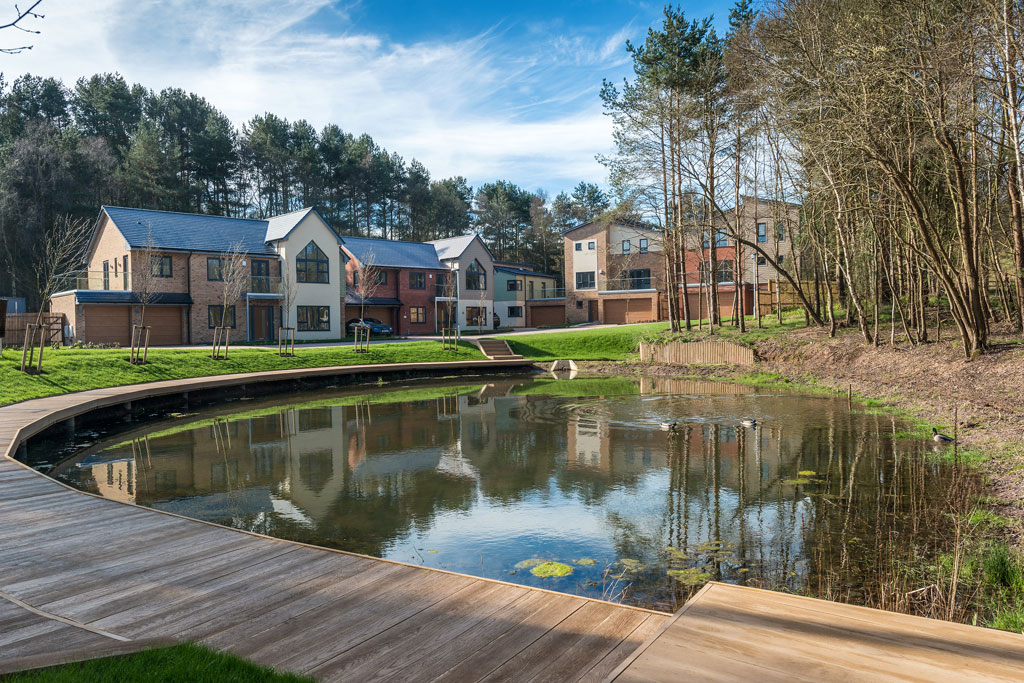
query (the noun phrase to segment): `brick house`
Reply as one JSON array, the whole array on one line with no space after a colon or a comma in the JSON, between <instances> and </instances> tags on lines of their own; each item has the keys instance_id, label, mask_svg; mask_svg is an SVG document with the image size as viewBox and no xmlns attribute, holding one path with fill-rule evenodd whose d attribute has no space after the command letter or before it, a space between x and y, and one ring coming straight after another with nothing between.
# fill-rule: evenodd
<instances>
[{"instance_id":1,"label":"brick house","mask_svg":"<svg viewBox=\"0 0 1024 683\"><path fill-rule=\"evenodd\" d=\"M665 265L661 230L643 224L626 221L594 221L563 232L566 294L566 323L600 322L621 324L665 319L667 315L664 299Z\"/></svg>"},{"instance_id":2,"label":"brick house","mask_svg":"<svg viewBox=\"0 0 1024 683\"><path fill-rule=\"evenodd\" d=\"M432 244L356 237L345 237L342 249L348 258L346 264L347 291L346 304L350 320L360 317L363 307L361 285L364 281L363 268L370 262L378 272L378 284L365 302L365 316L378 319L391 326L396 335L432 334L437 330L438 320L444 316L443 283L451 273L440 261Z\"/></svg>"},{"instance_id":3,"label":"brick house","mask_svg":"<svg viewBox=\"0 0 1024 683\"><path fill-rule=\"evenodd\" d=\"M209 343L223 311L223 262L237 245L242 249L248 276L241 298L226 312L236 340L273 341L284 321L296 329L296 339L334 339L342 337L344 282L340 239L313 208L262 220L104 206L100 211L86 255L86 270L68 275L68 288L52 297L51 312L64 314L67 339L86 342L130 344L131 325L141 322L140 298L133 288L131 273L141 267L151 267L156 294L145 313L145 323L151 327L151 345ZM294 301L288 311L283 310L283 287L291 287ZM152 246L151 264L140 262Z\"/></svg>"}]
</instances>

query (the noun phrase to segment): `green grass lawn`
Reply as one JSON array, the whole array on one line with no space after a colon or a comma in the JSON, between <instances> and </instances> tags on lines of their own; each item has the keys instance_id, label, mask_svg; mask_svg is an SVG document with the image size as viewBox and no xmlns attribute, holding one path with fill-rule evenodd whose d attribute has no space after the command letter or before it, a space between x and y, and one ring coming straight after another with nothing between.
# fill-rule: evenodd
<instances>
[{"instance_id":1,"label":"green grass lawn","mask_svg":"<svg viewBox=\"0 0 1024 683\"><path fill-rule=\"evenodd\" d=\"M314 679L281 673L253 664L233 655L222 654L191 643L170 647L153 649L133 654L92 660L14 674L3 677L3 681L41 683L109 683L119 681L138 683L266 683L307 683Z\"/></svg>"},{"instance_id":2,"label":"green grass lawn","mask_svg":"<svg viewBox=\"0 0 1024 683\"><path fill-rule=\"evenodd\" d=\"M352 347L297 348L295 357L279 357L274 349L232 348L227 360L212 360L208 349L154 349L149 352L149 363L143 366L135 366L128 363L128 349L71 349L47 350L44 356L43 373L37 376L28 375L19 371L21 350L9 349L0 354L0 405L46 396L91 389L154 381L259 371L351 365L414 362L433 362L486 359L470 342L462 342L457 352L444 351L439 341L422 341L371 345L368 353L356 353Z\"/></svg>"},{"instance_id":3,"label":"green grass lawn","mask_svg":"<svg viewBox=\"0 0 1024 683\"><path fill-rule=\"evenodd\" d=\"M763 339L782 336L793 330L804 327L803 313L799 311L785 311L781 325L775 316L763 316L761 329L757 327L753 316L747 316L747 331L742 333L730 324L716 327L714 335L708 335L707 321L702 321L702 329L695 320L691 330L672 335L668 333L668 322L617 326L593 329L583 328L564 332L498 337L507 341L514 352L536 361L551 361L559 359L594 361L623 361L637 358L639 342L676 339L682 341L716 340L733 341L743 344L751 344Z\"/></svg>"}]
</instances>

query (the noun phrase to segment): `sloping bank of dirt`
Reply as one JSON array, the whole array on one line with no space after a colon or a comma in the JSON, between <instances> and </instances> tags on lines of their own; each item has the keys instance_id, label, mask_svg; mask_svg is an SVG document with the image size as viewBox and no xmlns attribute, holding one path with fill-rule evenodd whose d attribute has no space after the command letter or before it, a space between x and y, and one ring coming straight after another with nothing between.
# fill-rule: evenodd
<instances>
[{"instance_id":1,"label":"sloping bank of dirt","mask_svg":"<svg viewBox=\"0 0 1024 683\"><path fill-rule=\"evenodd\" d=\"M756 348L760 361L756 370L779 374L790 379L828 385L845 393L852 386L853 393L874 398L952 431L954 408L958 408L957 433L963 447L993 455L980 466L991 481L990 494L999 500L1002 514L1024 520L1024 349L1017 345L1000 347L969 361L951 344L932 344L916 347L869 347L853 334L834 339L815 329L792 333L783 340L761 341ZM642 371L651 374L696 374L718 377L743 376L750 368L677 367L617 364L618 371ZM613 364L587 364L589 370L613 372Z\"/></svg>"}]
</instances>

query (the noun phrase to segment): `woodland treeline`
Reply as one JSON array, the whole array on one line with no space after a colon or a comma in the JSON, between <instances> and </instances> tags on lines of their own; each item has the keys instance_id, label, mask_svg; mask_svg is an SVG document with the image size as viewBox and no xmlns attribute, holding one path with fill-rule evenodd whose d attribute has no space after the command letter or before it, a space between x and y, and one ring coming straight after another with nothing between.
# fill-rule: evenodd
<instances>
[{"instance_id":1,"label":"woodland treeline","mask_svg":"<svg viewBox=\"0 0 1024 683\"><path fill-rule=\"evenodd\" d=\"M560 231L607 210L609 201L597 186L581 182L574 191L549 198L541 191L529 191L502 179L473 189L463 177L434 179L423 164L382 148L368 135L355 135L331 123L318 130L304 120L290 121L269 112L252 118L238 129L213 104L195 94L172 88L154 92L113 73L78 79L72 88L55 79L25 75L9 83L0 80L0 295L27 296L30 308L37 304L35 273L47 232L65 216L94 219L103 204L243 217L266 217L314 205L340 234L423 241L479 231L499 259L529 262L549 272L560 273L562 258Z\"/></svg>"},{"instance_id":2,"label":"woodland treeline","mask_svg":"<svg viewBox=\"0 0 1024 683\"><path fill-rule=\"evenodd\" d=\"M733 6L726 36L718 36L709 20L689 20L676 8L666 7L663 25L651 30L642 44L629 45L635 74L623 84L606 83L601 97L615 124L616 154L606 160L615 190L666 229L668 291L686 275L682 250L709 241L712 273L717 259L712 231L722 231L745 259L755 252L773 264L798 289L809 324L856 324L867 343L923 343L935 338L936 319L955 326L968 356L987 349L993 329L1021 330L1024 317L1024 174L1021 95L1024 88L1024 10L1019 0L775 0L756 12L746 0ZM774 235L762 242L730 212L744 194L799 205L798 218L788 221L784 208L777 217L794 237L797 259L780 264ZM686 311L672 311L674 328L687 323ZM828 281L840 283L841 301L833 301Z\"/></svg>"}]
</instances>

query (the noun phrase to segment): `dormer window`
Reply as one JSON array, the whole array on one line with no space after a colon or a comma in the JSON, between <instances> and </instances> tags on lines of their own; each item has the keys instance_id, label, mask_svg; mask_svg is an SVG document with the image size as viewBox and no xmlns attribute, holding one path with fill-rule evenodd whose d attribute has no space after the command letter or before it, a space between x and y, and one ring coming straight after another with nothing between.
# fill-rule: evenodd
<instances>
[{"instance_id":1,"label":"dormer window","mask_svg":"<svg viewBox=\"0 0 1024 683\"><path fill-rule=\"evenodd\" d=\"M296 259L297 281L301 283L329 283L329 260L326 255L312 240L298 255Z\"/></svg>"}]
</instances>

